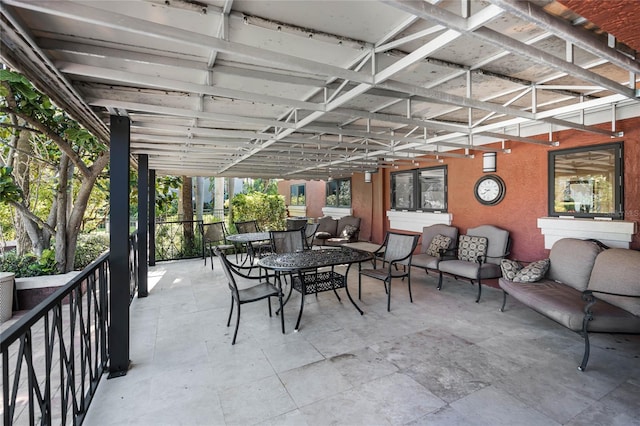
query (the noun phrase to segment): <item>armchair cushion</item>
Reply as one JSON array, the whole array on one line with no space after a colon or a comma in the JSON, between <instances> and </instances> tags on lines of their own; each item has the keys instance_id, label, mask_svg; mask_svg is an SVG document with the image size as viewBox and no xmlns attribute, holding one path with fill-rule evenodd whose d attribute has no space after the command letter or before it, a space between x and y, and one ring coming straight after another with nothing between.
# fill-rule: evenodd
<instances>
[{"instance_id":1,"label":"armchair cushion","mask_svg":"<svg viewBox=\"0 0 640 426\"><path fill-rule=\"evenodd\" d=\"M542 279L546 273L549 268L550 263L550 259L544 259L532 263L520 269L516 274L513 279L514 282L526 283L536 282Z\"/></svg>"},{"instance_id":2,"label":"armchair cushion","mask_svg":"<svg viewBox=\"0 0 640 426\"><path fill-rule=\"evenodd\" d=\"M446 250L449 246L452 238L438 234L432 240L426 252L428 255L439 258L441 257L441 248Z\"/></svg>"},{"instance_id":3,"label":"armchair cushion","mask_svg":"<svg viewBox=\"0 0 640 426\"><path fill-rule=\"evenodd\" d=\"M486 237L473 236L467 235L462 235L459 237L458 256L458 260L475 262L478 256L485 256L487 252L487 243L488 241Z\"/></svg>"}]
</instances>

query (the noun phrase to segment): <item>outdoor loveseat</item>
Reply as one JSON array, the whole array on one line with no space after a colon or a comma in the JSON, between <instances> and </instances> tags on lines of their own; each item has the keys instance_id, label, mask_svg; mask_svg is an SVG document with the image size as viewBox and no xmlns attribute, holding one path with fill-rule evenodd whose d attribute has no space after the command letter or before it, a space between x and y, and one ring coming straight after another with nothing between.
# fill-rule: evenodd
<instances>
[{"instance_id":1,"label":"outdoor loveseat","mask_svg":"<svg viewBox=\"0 0 640 426\"><path fill-rule=\"evenodd\" d=\"M626 333L631 334L640 333L640 251L617 248L606 249L596 241L567 238L556 241L552 248L549 259L531 263L521 269L519 264L508 260L504 260L503 277L499 279L499 285L504 290L503 311L508 294L525 305L583 336L585 344L583 358L578 369L582 371L586 368L590 351L588 332Z\"/></svg>"},{"instance_id":2,"label":"outdoor loveseat","mask_svg":"<svg viewBox=\"0 0 640 426\"><path fill-rule=\"evenodd\" d=\"M337 219L327 216L317 219L318 226L314 240L314 245L337 246L358 241L361 219L353 216L345 216Z\"/></svg>"}]
</instances>

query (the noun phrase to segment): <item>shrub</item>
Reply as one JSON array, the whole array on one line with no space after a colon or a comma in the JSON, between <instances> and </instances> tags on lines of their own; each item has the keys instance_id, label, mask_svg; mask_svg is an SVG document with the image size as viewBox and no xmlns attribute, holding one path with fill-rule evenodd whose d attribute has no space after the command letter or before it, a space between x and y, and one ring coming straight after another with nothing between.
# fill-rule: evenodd
<instances>
[{"instance_id":1,"label":"shrub","mask_svg":"<svg viewBox=\"0 0 640 426\"><path fill-rule=\"evenodd\" d=\"M78 238L75 256L74 267L75 270L82 270L103 253L109 249L109 235L106 233L92 233L90 234L80 234Z\"/></svg>"},{"instance_id":2,"label":"shrub","mask_svg":"<svg viewBox=\"0 0 640 426\"><path fill-rule=\"evenodd\" d=\"M42 256L38 259L35 254L29 253L19 257L14 251L8 252L0 257L0 270L4 272L11 272L15 273L17 278L24 277L29 277L47 275L53 275L57 273L55 254L53 250L48 249L43 251Z\"/></svg>"}]
</instances>

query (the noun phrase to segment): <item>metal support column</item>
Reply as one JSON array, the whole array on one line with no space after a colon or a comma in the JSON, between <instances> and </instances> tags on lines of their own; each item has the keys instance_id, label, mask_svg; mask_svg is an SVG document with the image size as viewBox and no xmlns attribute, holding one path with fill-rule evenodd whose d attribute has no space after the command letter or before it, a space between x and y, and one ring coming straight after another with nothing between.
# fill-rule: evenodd
<instances>
[{"instance_id":1,"label":"metal support column","mask_svg":"<svg viewBox=\"0 0 640 426\"><path fill-rule=\"evenodd\" d=\"M111 312L109 334L109 378L126 375L129 367L130 341L130 328L129 305L130 299L129 254L129 181L130 123L129 117L122 117L111 115L110 120L110 267L110 280L111 286L109 294Z\"/></svg>"},{"instance_id":2,"label":"metal support column","mask_svg":"<svg viewBox=\"0 0 640 426\"><path fill-rule=\"evenodd\" d=\"M148 173L148 154L140 154L138 157L138 261L138 297L148 297L148 206L149 208L148 199L149 184Z\"/></svg>"},{"instance_id":3,"label":"metal support column","mask_svg":"<svg viewBox=\"0 0 640 426\"><path fill-rule=\"evenodd\" d=\"M156 195L155 191L156 177L156 172L153 168L149 172L149 183L148 198L149 202L148 207L149 246L149 266L155 266L156 262L155 239L155 211Z\"/></svg>"}]
</instances>

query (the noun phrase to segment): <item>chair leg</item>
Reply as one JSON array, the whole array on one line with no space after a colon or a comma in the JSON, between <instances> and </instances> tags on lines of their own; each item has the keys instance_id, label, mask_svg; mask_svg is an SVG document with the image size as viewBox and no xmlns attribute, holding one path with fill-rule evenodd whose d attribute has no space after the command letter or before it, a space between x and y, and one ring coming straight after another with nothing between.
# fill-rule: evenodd
<instances>
[{"instance_id":1,"label":"chair leg","mask_svg":"<svg viewBox=\"0 0 640 426\"><path fill-rule=\"evenodd\" d=\"M272 312L270 300L271 300L271 297L267 297L268 308L269 312L269 316L272 317Z\"/></svg>"},{"instance_id":2,"label":"chair leg","mask_svg":"<svg viewBox=\"0 0 640 426\"><path fill-rule=\"evenodd\" d=\"M440 270L439 273L439 278L437 288L437 290L441 290L442 288L443 278L443 274Z\"/></svg>"},{"instance_id":3,"label":"chair leg","mask_svg":"<svg viewBox=\"0 0 640 426\"><path fill-rule=\"evenodd\" d=\"M387 291L388 296L387 307L387 311L390 312L390 308L391 292L391 279L389 279L388 284L388 293ZM387 287L387 282L385 280L385 291Z\"/></svg>"},{"instance_id":4,"label":"chair leg","mask_svg":"<svg viewBox=\"0 0 640 426\"><path fill-rule=\"evenodd\" d=\"M235 329L233 338L232 343L232 345L235 345L237 335L239 327L240 319L241 307L240 303L238 303L237 310L237 316Z\"/></svg>"},{"instance_id":5,"label":"chair leg","mask_svg":"<svg viewBox=\"0 0 640 426\"><path fill-rule=\"evenodd\" d=\"M411 288L411 282L410 275L411 274L407 275L408 285L408 289L410 298L410 302L413 303Z\"/></svg>"},{"instance_id":6,"label":"chair leg","mask_svg":"<svg viewBox=\"0 0 640 426\"><path fill-rule=\"evenodd\" d=\"M231 297L231 305L228 319L227 323L227 327L229 327L233 311L234 305L234 299L235 298Z\"/></svg>"},{"instance_id":7,"label":"chair leg","mask_svg":"<svg viewBox=\"0 0 640 426\"><path fill-rule=\"evenodd\" d=\"M475 302L478 303L481 297L482 288L481 281L482 280L478 279L478 293L477 298Z\"/></svg>"},{"instance_id":8,"label":"chair leg","mask_svg":"<svg viewBox=\"0 0 640 426\"><path fill-rule=\"evenodd\" d=\"M283 307L283 296L282 291L281 291L278 297L279 299L280 308L279 310L281 319L281 323L282 333L285 334L284 316Z\"/></svg>"},{"instance_id":9,"label":"chair leg","mask_svg":"<svg viewBox=\"0 0 640 426\"><path fill-rule=\"evenodd\" d=\"M506 303L508 293L507 292L503 290L503 300L502 305L500 309L500 312L504 312L504 310Z\"/></svg>"}]
</instances>

